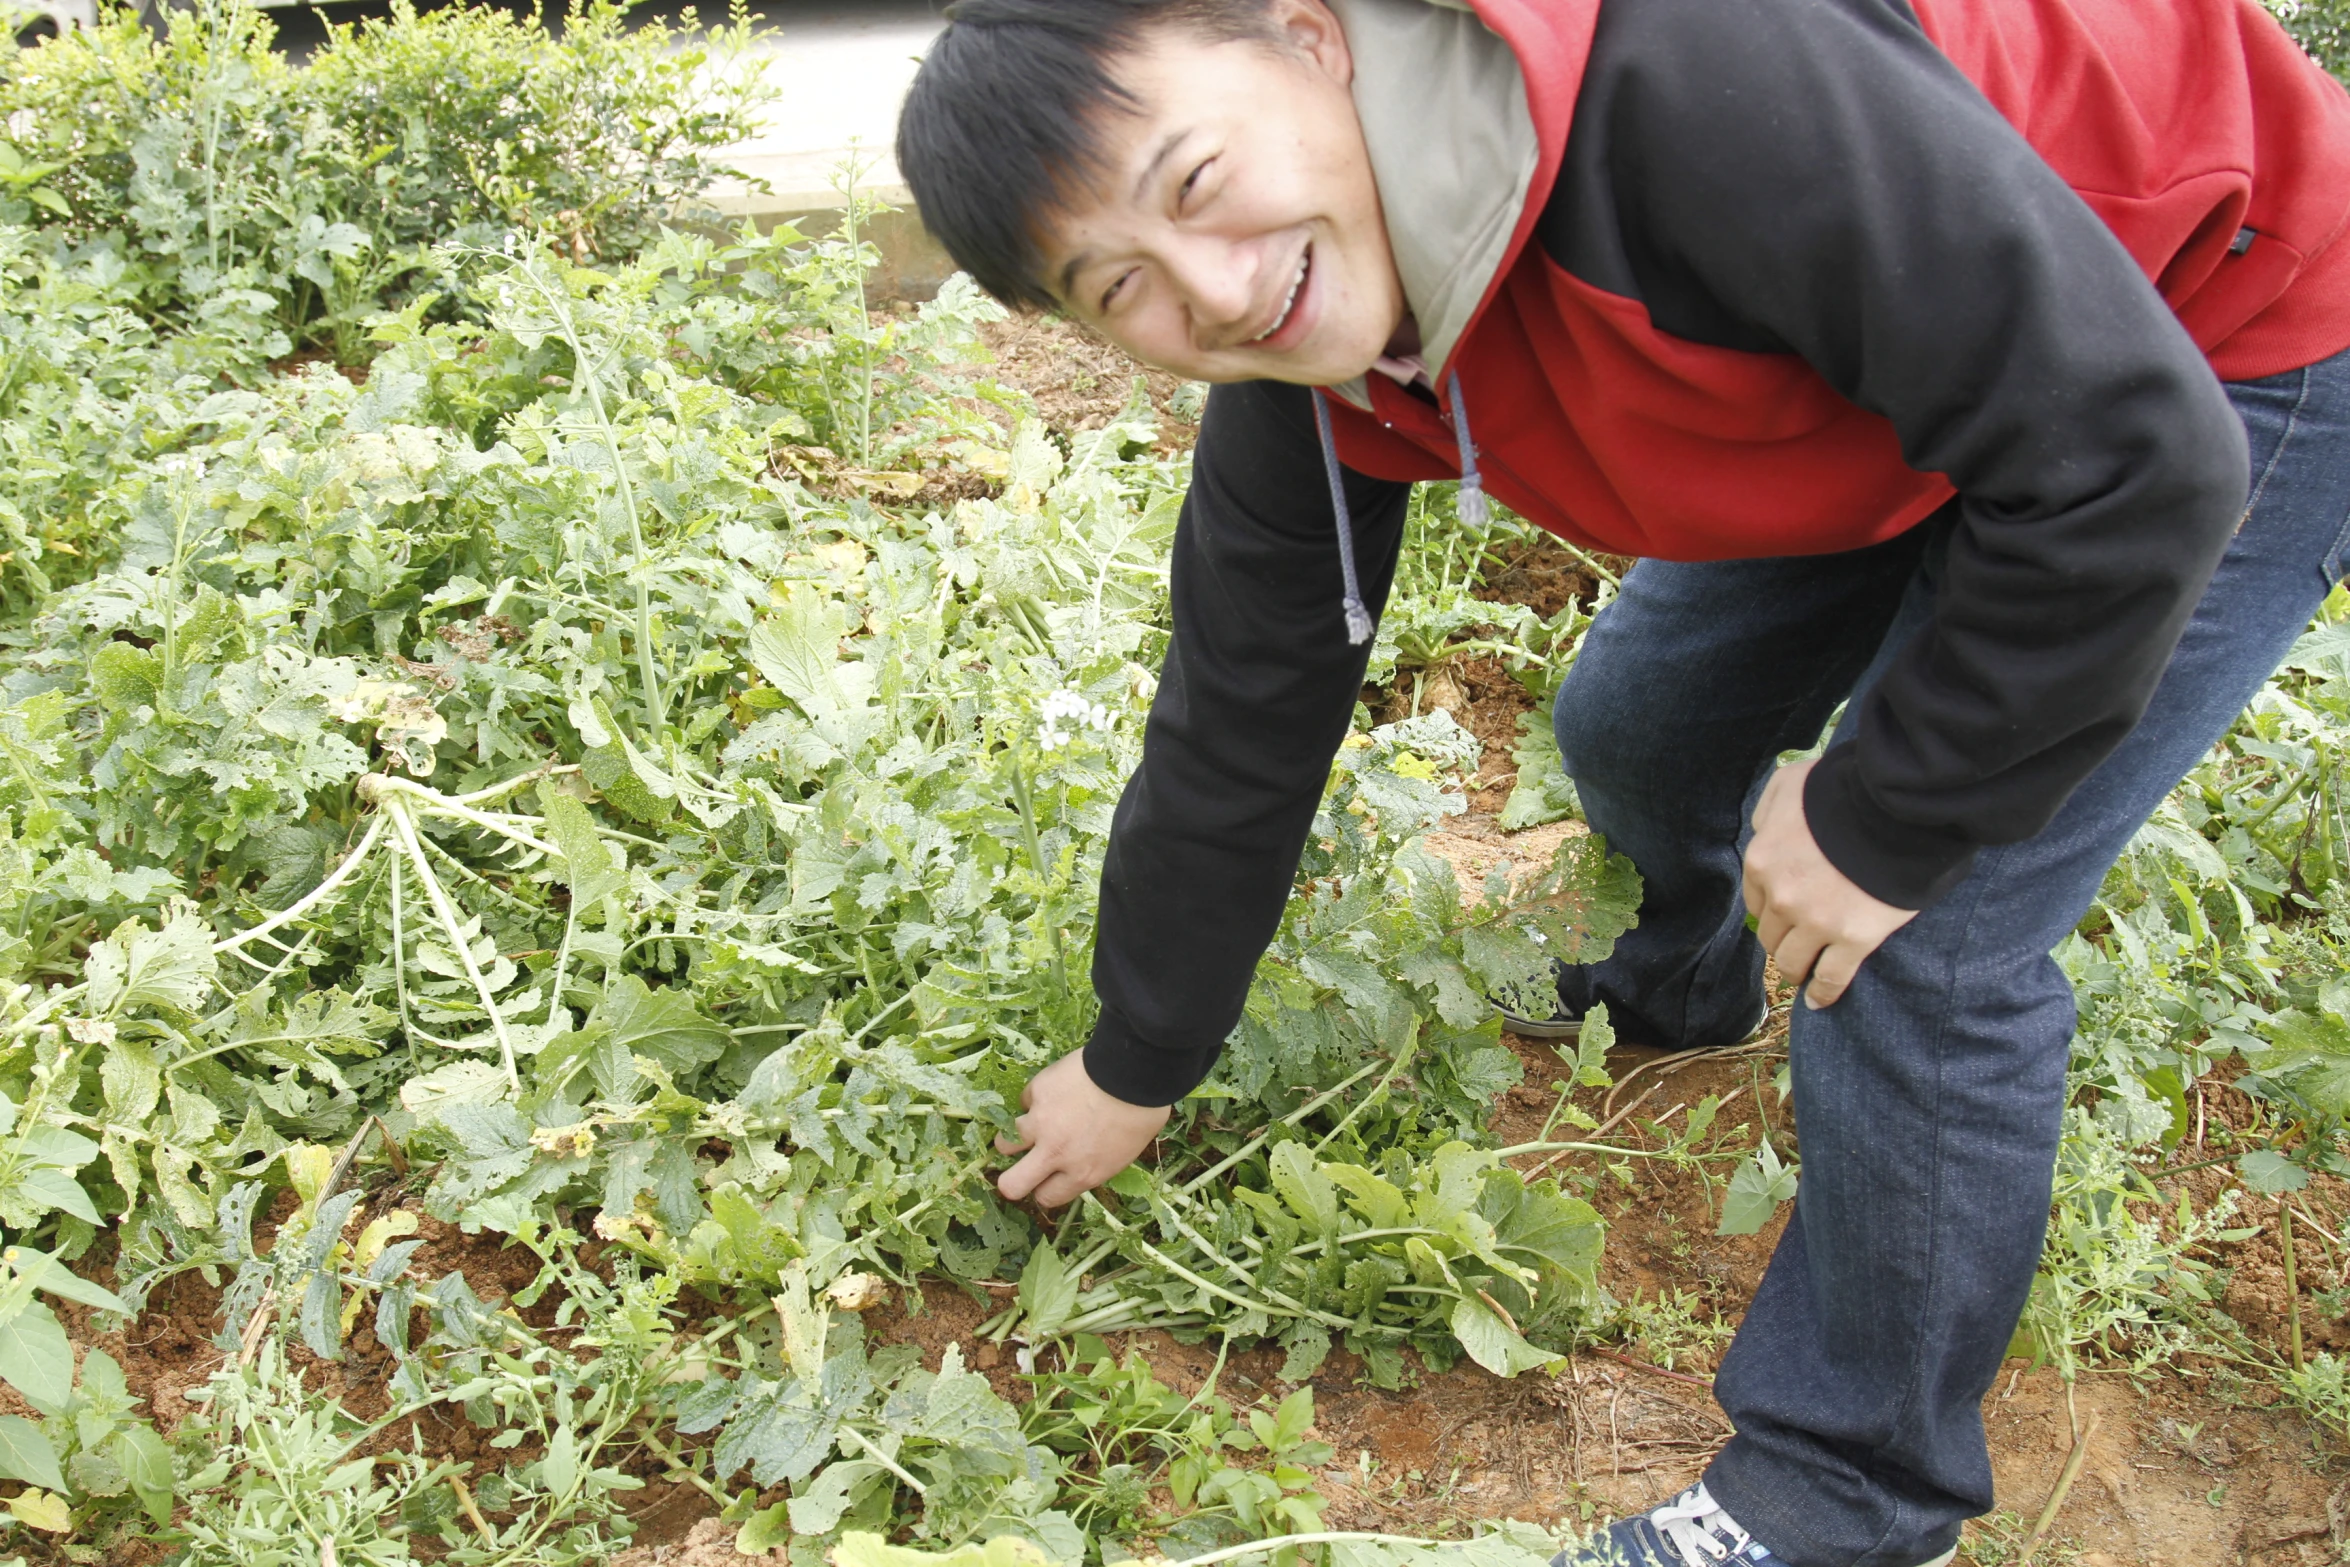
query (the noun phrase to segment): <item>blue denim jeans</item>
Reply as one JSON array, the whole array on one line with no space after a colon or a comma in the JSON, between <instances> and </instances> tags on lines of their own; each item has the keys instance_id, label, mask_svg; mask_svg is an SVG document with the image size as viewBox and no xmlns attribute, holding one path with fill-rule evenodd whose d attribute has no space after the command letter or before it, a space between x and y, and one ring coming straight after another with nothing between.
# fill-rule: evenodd
<instances>
[{"instance_id":1,"label":"blue denim jeans","mask_svg":"<svg viewBox=\"0 0 2350 1567\"><path fill-rule=\"evenodd\" d=\"M1911 1567L1942 1552L1994 1496L1980 1410L2026 1300L2043 1243L2075 1015L2072 991L2049 952L2081 919L2131 835L2257 693L2342 572L2350 542L2350 353L2305 369L2228 388L2251 437L2252 502L2140 724L2035 838L1982 852L1969 878L1868 957L1847 995L1827 1010L1794 1009L1790 1050L1803 1171L1795 1210L1715 1384L1737 1433L1707 1472L1712 1493L1746 1529L1794 1567ZM1930 612L1947 523L1939 518L1887 544L1843 555L1700 564L1640 563L1592 629L1556 705L1557 736L1591 824L1645 876L1642 920L1605 963L1562 975L1562 998L1578 1008L1604 999L1634 1038L1693 1048L1738 1040L1761 1016L1763 953L1744 925L1739 861L1753 803L1778 753L1813 744L1838 704L1871 681Z\"/></svg>"}]
</instances>

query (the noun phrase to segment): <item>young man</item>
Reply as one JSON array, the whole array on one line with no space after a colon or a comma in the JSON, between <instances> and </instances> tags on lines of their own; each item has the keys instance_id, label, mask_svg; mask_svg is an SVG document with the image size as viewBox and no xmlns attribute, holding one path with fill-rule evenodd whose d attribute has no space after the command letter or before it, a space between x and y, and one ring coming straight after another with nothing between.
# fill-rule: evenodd
<instances>
[{"instance_id":1,"label":"young man","mask_svg":"<svg viewBox=\"0 0 2350 1567\"><path fill-rule=\"evenodd\" d=\"M2343 569L2350 498L2350 101L2251 0L965 0L924 64L901 123L900 161L933 232L1000 299L1063 310L1144 360L1213 383L1173 562L1173 645L1103 872L1094 1038L1031 1082L1005 1194L1058 1204L1117 1172L1211 1067L1280 913L1393 569L1409 482L1461 474L1564 538L1643 559L1588 636L1556 706L1560 744L1591 822L1646 878L1641 924L1603 965L1561 972L1562 1028L1603 999L1629 1036L1680 1048L1735 1042L1763 1013L1763 954L1806 985L1790 1043L1805 1170L1796 1211L1715 1386L1738 1431L1695 1490L1614 1530L1609 1549L1630 1563L1898 1567L1948 1560L1961 1522L1993 1499L1979 1409L2027 1295L2042 1241L2074 1010L2049 950L2074 926L2131 833L2252 697ZM1851 699L1818 762L1775 766Z\"/></svg>"}]
</instances>

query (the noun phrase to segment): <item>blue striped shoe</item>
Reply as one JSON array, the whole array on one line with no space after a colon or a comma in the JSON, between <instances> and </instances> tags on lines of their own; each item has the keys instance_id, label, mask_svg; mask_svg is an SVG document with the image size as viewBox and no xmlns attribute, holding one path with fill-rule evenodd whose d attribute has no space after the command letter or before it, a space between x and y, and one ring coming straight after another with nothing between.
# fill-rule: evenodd
<instances>
[{"instance_id":1,"label":"blue striped shoe","mask_svg":"<svg viewBox=\"0 0 2350 1567\"><path fill-rule=\"evenodd\" d=\"M1605 1533L1580 1548L1564 1552L1553 1558L1550 1567L1788 1567L1787 1563L1737 1524L1701 1483L1646 1514L1616 1522ZM1954 1548L1917 1567L1948 1567L1956 1555Z\"/></svg>"}]
</instances>

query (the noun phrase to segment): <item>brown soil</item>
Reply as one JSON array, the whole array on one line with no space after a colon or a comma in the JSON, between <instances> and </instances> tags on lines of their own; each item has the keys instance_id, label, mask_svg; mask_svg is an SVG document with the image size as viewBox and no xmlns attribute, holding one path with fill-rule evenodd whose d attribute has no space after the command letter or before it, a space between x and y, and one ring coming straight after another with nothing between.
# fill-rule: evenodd
<instances>
[{"instance_id":1,"label":"brown soil","mask_svg":"<svg viewBox=\"0 0 2350 1567\"><path fill-rule=\"evenodd\" d=\"M1488 817L1499 812L1516 780L1515 749L1521 739L1519 717L1534 710L1536 700L1498 658L1454 656L1435 664L1400 670L1388 687L1366 687L1364 697L1378 723L1390 723L1441 710L1478 737L1483 749L1479 767L1471 782L1470 803L1473 812Z\"/></svg>"},{"instance_id":2,"label":"brown soil","mask_svg":"<svg viewBox=\"0 0 2350 1567\"><path fill-rule=\"evenodd\" d=\"M1138 382L1157 421L1155 448L1161 458L1179 458L1191 446L1200 404L1177 377L1141 366L1102 340L1055 316L1017 316L979 328L990 359L953 372L959 384L994 385L1020 394L1054 439L1066 446L1071 436L1103 427L1125 411ZM946 510L959 501L995 496L1002 490L1001 467L960 440L926 448L919 469L866 469L823 446L785 443L773 450L773 471L828 496L869 501L911 511ZM995 425L1007 443L1024 413L1011 400L976 396L960 399L961 407ZM923 433L901 425L887 433L893 440ZM877 317L915 307L901 303L876 312Z\"/></svg>"},{"instance_id":3,"label":"brown soil","mask_svg":"<svg viewBox=\"0 0 2350 1567\"><path fill-rule=\"evenodd\" d=\"M2342 1433L2324 1431L2283 1401L2262 1373L2240 1374L2208 1356L2187 1356L2143 1379L2093 1365L2068 1397L2055 1370L2014 1360L1985 1404L1998 1510L1970 1527L1964 1561L2006 1564L2044 1506L2080 1429L2092 1425L2082 1468L2037 1559L2096 1567L2340 1562L2350 1539ZM1661 1361L1685 1376L1710 1373L1726 1338L1672 1330L1670 1318L1653 1339L1636 1334L1616 1352L1651 1364L1644 1370L1588 1351L1562 1381L1516 1390L1471 1368L1431 1379L1410 1397L1425 1407L1362 1434L1393 1436L1437 1497L1433 1517L1407 1485L1378 1527L1423 1527L1447 1517L1502 1513L1557 1521L1640 1508L1692 1481L1726 1432L1703 1386L1658 1374ZM1603 1281L1619 1299L1680 1303L1680 1320L1735 1326L1753 1293L1783 1220L1752 1237L1717 1237L1718 1196L1697 1173L1651 1163L1608 1179L1594 1198L1610 1225ZM1707 1094L1722 1101L1713 1134L1723 1148L1751 1148L1764 1126L1793 1154L1796 1131L1771 1082L1785 1055L1785 992L1772 977L1778 1009L1754 1046L1694 1060L1627 1046L1610 1057L1618 1089L1582 1099L1600 1119L1636 1106L1610 1138L1648 1146ZM2349 1185L2321 1176L2295 1197L2296 1278L2305 1351L2350 1347ZM2208 1249L2226 1313L2258 1347L2280 1358L2287 1352L2289 1315L2275 1199L2245 1199L2235 1224L2250 1235ZM1474 812L1431 842L1469 886L1496 864L1535 864L1577 823L1504 835ZM2193 1130L2171 1162L2197 1165L2260 1131L2260 1106L2226 1084L2229 1068L2204 1080ZM1496 1130L1509 1143L1536 1136L1564 1067L1547 1045L1513 1038L1528 1075L1503 1103ZM2235 1182L2225 1164L2154 1182L2168 1205L2184 1191L2203 1210Z\"/></svg>"},{"instance_id":4,"label":"brown soil","mask_svg":"<svg viewBox=\"0 0 2350 1567\"><path fill-rule=\"evenodd\" d=\"M1188 449L1193 432L1190 423L1173 408L1186 383L1169 373L1142 365L1102 339L1057 316L1017 315L982 328L980 333L996 357L991 373L998 382L1027 394L1047 428L1060 436L1103 427L1126 409L1138 380L1160 418L1160 450L1169 456ZM1197 420L1196 404L1189 409L1190 419Z\"/></svg>"},{"instance_id":5,"label":"brown soil","mask_svg":"<svg viewBox=\"0 0 2350 1567\"><path fill-rule=\"evenodd\" d=\"M1473 816L1492 817L1500 812L1516 779L1515 750L1522 737L1521 719L1539 705L1532 691L1498 658L1454 653L1430 664L1401 667L1387 685L1366 687L1362 698L1378 722L1391 723L1441 709L1478 737L1483 748L1480 764L1470 783L1469 802ZM1526 605L1547 619L1571 603L1591 604L1601 585L1593 561L1619 576L1632 563L1617 556L1584 557L1546 535L1496 545L1476 596L1489 602ZM1471 635L1486 635L1492 628L1476 628Z\"/></svg>"}]
</instances>

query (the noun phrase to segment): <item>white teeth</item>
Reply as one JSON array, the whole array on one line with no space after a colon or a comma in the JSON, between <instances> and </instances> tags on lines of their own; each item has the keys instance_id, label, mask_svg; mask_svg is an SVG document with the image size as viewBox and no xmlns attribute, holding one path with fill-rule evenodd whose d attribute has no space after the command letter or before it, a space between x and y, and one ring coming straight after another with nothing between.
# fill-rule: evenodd
<instances>
[{"instance_id":1,"label":"white teeth","mask_svg":"<svg viewBox=\"0 0 2350 1567\"><path fill-rule=\"evenodd\" d=\"M1310 253L1301 256L1297 272L1281 310L1273 323L1266 330L1249 341L1260 342L1278 332L1288 319L1309 269L1310 257Z\"/></svg>"}]
</instances>

